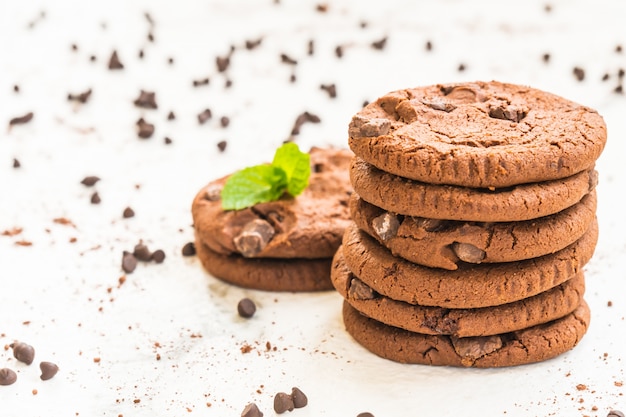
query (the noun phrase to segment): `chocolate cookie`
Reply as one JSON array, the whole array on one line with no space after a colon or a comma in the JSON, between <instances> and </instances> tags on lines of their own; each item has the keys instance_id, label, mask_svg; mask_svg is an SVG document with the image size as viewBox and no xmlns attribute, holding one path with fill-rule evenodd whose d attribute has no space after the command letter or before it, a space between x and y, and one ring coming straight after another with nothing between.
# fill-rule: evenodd
<instances>
[{"instance_id":1,"label":"chocolate cookie","mask_svg":"<svg viewBox=\"0 0 626 417\"><path fill-rule=\"evenodd\" d=\"M196 195L192 205L192 213L195 230L201 240L213 251L222 255L238 254L250 258L331 258L341 242L343 232L349 221L348 197L352 189L349 181L348 168L353 153L349 150L330 148L323 149L314 147L310 150L311 172L308 186L301 195L295 198L286 196L277 201L257 204L250 208L234 211L221 209L220 193L227 177L211 182Z\"/></svg>"},{"instance_id":2,"label":"chocolate cookie","mask_svg":"<svg viewBox=\"0 0 626 417\"><path fill-rule=\"evenodd\" d=\"M301 292L331 290L333 288L330 278L331 258L311 259L283 259L269 258L265 259L253 258L245 258L239 255L222 255L213 251L196 237L196 247L197 255L205 269L213 276L224 281L241 287L269 291Z\"/></svg>"},{"instance_id":3,"label":"chocolate cookie","mask_svg":"<svg viewBox=\"0 0 626 417\"><path fill-rule=\"evenodd\" d=\"M341 247L334 260L331 275L331 279L335 288L350 305L361 313L382 323L417 333L439 335L450 335L458 337L481 336L512 332L560 318L570 313L580 304L585 288L585 280L582 272L554 288L525 299L499 306L471 309L452 309L414 305L399 301L380 295L357 277L346 267Z\"/></svg>"},{"instance_id":4,"label":"chocolate cookie","mask_svg":"<svg viewBox=\"0 0 626 417\"><path fill-rule=\"evenodd\" d=\"M391 92L366 106L353 117L349 127L349 147L362 159L384 171L427 183L484 188L499 188L526 183L541 182L569 177L580 172L590 170L603 150L607 136L606 126L602 117L594 110L552 94L528 87L491 81L427 86Z\"/></svg>"},{"instance_id":5,"label":"chocolate cookie","mask_svg":"<svg viewBox=\"0 0 626 417\"><path fill-rule=\"evenodd\" d=\"M553 358L575 347L586 333L590 320L590 311L584 300L573 312L560 319L521 330L497 335L459 338L451 336L427 335L411 332L384 324L364 316L344 301L343 308L343 318L346 329L358 343L378 356L394 361L403 363L448 366L459 366L484 368L513 366L543 361Z\"/></svg>"},{"instance_id":6,"label":"chocolate cookie","mask_svg":"<svg viewBox=\"0 0 626 417\"><path fill-rule=\"evenodd\" d=\"M395 300L426 306L434 306L446 308L479 308L505 304L527 298L553 288L578 274L591 257L595 249L598 235L597 221L594 221L588 231L576 242L553 254L522 261L493 264L463 264L453 271L421 266L392 255L389 251L355 225L349 226L346 230L343 241L343 254L347 267L366 284L380 294Z\"/></svg>"},{"instance_id":7,"label":"chocolate cookie","mask_svg":"<svg viewBox=\"0 0 626 417\"><path fill-rule=\"evenodd\" d=\"M561 211L577 203L587 194L594 189L597 183L597 172L593 170L583 171L566 178L499 189L491 190L445 185L435 185L414 181L384 172L356 157L350 166L350 176L354 190L363 200L393 213L435 219L466 221L497 222L522 221L547 216Z\"/></svg>"},{"instance_id":8,"label":"chocolate cookie","mask_svg":"<svg viewBox=\"0 0 626 417\"><path fill-rule=\"evenodd\" d=\"M580 202L556 214L526 221L497 223L465 222L396 215L368 203L355 193L351 196L350 203L351 216L358 227L376 239L395 255L421 265L452 270L457 269L458 262L479 263L493 263L517 261L537 257L556 252L578 240L595 220L596 194L594 190L585 196Z\"/></svg>"}]
</instances>

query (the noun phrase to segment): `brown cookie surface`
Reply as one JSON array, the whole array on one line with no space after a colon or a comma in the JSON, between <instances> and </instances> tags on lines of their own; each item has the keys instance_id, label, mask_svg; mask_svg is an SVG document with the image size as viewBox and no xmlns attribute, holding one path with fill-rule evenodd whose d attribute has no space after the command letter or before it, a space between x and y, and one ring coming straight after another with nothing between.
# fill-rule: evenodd
<instances>
[{"instance_id":1,"label":"brown cookie surface","mask_svg":"<svg viewBox=\"0 0 626 417\"><path fill-rule=\"evenodd\" d=\"M342 248L346 265L357 277L378 293L392 299L418 305L451 308L478 308L506 304L533 296L557 286L578 274L593 255L598 237L597 220L580 239L558 252L538 258L515 262L492 264L463 264L453 271L421 266L392 255L389 251L368 235L353 224L347 228L344 236Z\"/></svg>"},{"instance_id":2,"label":"brown cookie surface","mask_svg":"<svg viewBox=\"0 0 626 417\"><path fill-rule=\"evenodd\" d=\"M347 331L362 346L378 356L400 363L419 364L442 366L458 366L483 368L515 366L543 361L553 358L570 350L576 346L586 333L590 320L590 310L583 299L581 304L571 313L560 319L521 330L499 335L459 338L448 336L420 334L386 325L363 315L344 301L343 306L343 319Z\"/></svg>"},{"instance_id":3,"label":"brown cookie surface","mask_svg":"<svg viewBox=\"0 0 626 417\"><path fill-rule=\"evenodd\" d=\"M501 189L490 190L446 185L435 185L415 181L384 172L355 156L350 168L350 176L354 190L363 200L393 213L435 219L464 221L497 222L523 221L546 216L559 212L577 203L587 194L594 189L597 183L597 172L593 170L580 172L570 177L538 183L527 184Z\"/></svg>"},{"instance_id":4,"label":"brown cookie surface","mask_svg":"<svg viewBox=\"0 0 626 417\"><path fill-rule=\"evenodd\" d=\"M465 222L396 215L368 203L355 193L351 196L350 203L351 216L358 227L376 239L395 255L424 266L455 270L459 262L477 263L494 263L515 261L533 258L556 252L578 240L590 226L595 218L596 202L596 192L592 191L576 204L556 214L526 221L493 223L477 222Z\"/></svg>"},{"instance_id":5,"label":"brown cookie surface","mask_svg":"<svg viewBox=\"0 0 626 417\"><path fill-rule=\"evenodd\" d=\"M436 335L451 335L456 337L483 336L511 332L558 319L570 313L579 305L585 290L585 280L582 272L556 287L526 299L498 306L472 309L452 309L414 305L399 301L380 295L357 277L346 267L341 247L334 259L331 274L331 279L335 288L350 305L364 315L385 324L418 333Z\"/></svg>"},{"instance_id":6,"label":"brown cookie surface","mask_svg":"<svg viewBox=\"0 0 626 417\"><path fill-rule=\"evenodd\" d=\"M196 248L197 254L204 268L212 275L221 280L241 287L267 291L304 292L321 291L334 289L330 280L331 258L309 259L292 258L288 259L268 258L264 259L254 258L245 258L239 255L222 255L213 251L196 237Z\"/></svg>"},{"instance_id":7,"label":"brown cookie surface","mask_svg":"<svg viewBox=\"0 0 626 417\"><path fill-rule=\"evenodd\" d=\"M216 253L224 255L239 254L249 258L325 258L332 257L340 243L343 232L349 221L348 198L352 188L349 181L348 167L353 154L350 150L330 148L312 148L310 152L311 174L308 186L303 193L295 198L286 196L277 201L263 203L241 210L222 210L220 193L227 177L213 181L197 193L192 204L192 213L195 230L201 240Z\"/></svg>"},{"instance_id":8,"label":"brown cookie surface","mask_svg":"<svg viewBox=\"0 0 626 417\"><path fill-rule=\"evenodd\" d=\"M354 116L349 126L349 145L354 153L381 170L427 183L485 188L503 187L532 182L540 182L568 177L591 168L603 150L607 137L606 126L602 117L594 110L555 95L529 87L492 81L428 86L391 92L369 104Z\"/></svg>"}]
</instances>

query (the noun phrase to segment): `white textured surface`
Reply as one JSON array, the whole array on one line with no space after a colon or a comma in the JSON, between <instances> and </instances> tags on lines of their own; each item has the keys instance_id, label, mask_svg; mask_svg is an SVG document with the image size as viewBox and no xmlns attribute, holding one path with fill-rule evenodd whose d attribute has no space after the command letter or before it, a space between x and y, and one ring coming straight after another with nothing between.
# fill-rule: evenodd
<instances>
[{"instance_id":1,"label":"white textured surface","mask_svg":"<svg viewBox=\"0 0 626 417\"><path fill-rule=\"evenodd\" d=\"M0 2L0 123L33 110L33 122L0 132L0 232L23 227L21 235L0 237L0 347L18 339L36 347L35 363L30 366L15 362L9 349L0 350L0 367L10 367L18 373L17 383L0 388L0 416L239 416L247 402L256 402L267 417L272 415L273 394L299 386L309 397L309 406L293 411L293 416L353 416L368 410L378 417L407 415L440 416L605 416L613 407L626 411L624 338L626 309L623 257L626 247L623 207L626 97L613 92L619 67L626 67L626 53L615 53L618 43L626 47L626 3L619 1L551 1L552 12L545 12L545 2L373 1L346 0L329 2L328 13L315 12L316 2L285 0L279 6L270 1L58 1ZM399 365L368 354L344 332L340 312L341 298L335 293L294 295L249 291L222 284L204 272L196 258L182 258L181 247L192 238L190 203L197 190L208 181L238 168L270 159L275 148L288 136L296 116L305 110L321 116L322 123L305 125L296 140L304 148L328 144L347 146L347 123L363 103L394 89L440 82L482 79L531 84L595 108L606 118L610 141L598 163L600 239L595 256L586 268L588 301L592 309L592 327L577 348L551 361L509 369L481 370ZM121 254L141 240L167 254L164 264L141 265L119 286ZM214 58L261 36L263 45L251 51L240 48L233 55L228 75L235 84L225 90L225 77L216 70ZM245 295L258 302L257 314L249 321L236 316L236 302ZM159 110L143 110L132 106L141 89L156 91ZM150 140L137 139L133 125L141 115L157 126ZM41 382L37 365L42 360L54 361L62 368L53 380ZM112 49L117 49L126 69L112 72L105 67ZM89 103L76 107L65 96L93 88ZM289 83L291 68L279 61L282 52L298 60L296 83ZM200 127L195 116L209 106L214 119ZM87 174L102 178L92 190L79 183ZM318 85L337 84L338 97L332 100ZM155 43L147 42L149 26L143 12L153 16ZM586 80L577 83L571 71L575 65L586 69ZM386 49L377 52L368 45L388 35ZM210 86L193 88L192 80L210 76ZM136 210L134 219L120 218L126 205ZM88 203L94 189L103 198L100 206ZM333 53L338 44L349 44L340 60ZM315 39L315 55L306 56L308 39ZM232 119L229 128L218 127L222 114ZM75 227L52 222L61 216L72 221ZM227 151L219 153L215 144L228 139ZM166 121L169 110L175 111L178 120ZM433 52L424 50L427 39L433 42ZM254 348L249 354L240 351L247 343ZM541 60L544 53L552 54L548 65ZM172 137L173 144L165 146L163 136ZM14 157L23 166L12 168ZM461 62L467 71L456 71Z\"/></svg>"}]
</instances>

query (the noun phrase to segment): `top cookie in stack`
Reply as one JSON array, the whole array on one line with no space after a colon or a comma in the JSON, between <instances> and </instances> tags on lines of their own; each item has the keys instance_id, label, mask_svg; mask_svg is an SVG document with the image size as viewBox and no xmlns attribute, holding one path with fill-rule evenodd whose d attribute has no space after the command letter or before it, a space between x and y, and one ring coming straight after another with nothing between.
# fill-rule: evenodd
<instances>
[{"instance_id":1,"label":"top cookie in stack","mask_svg":"<svg viewBox=\"0 0 626 417\"><path fill-rule=\"evenodd\" d=\"M606 127L602 117L592 109L534 88L492 81L430 86L391 92L368 105L353 117L349 127L349 144L355 155L349 171L355 193L351 200L351 216L355 224L347 229L334 261L332 277L334 285L345 298L344 319L348 330L363 346L384 357L402 362L491 367L513 365L549 359L575 346L586 331L590 313L582 297L584 282L581 271L592 255L597 241L595 163L606 145Z\"/></svg>"}]
</instances>

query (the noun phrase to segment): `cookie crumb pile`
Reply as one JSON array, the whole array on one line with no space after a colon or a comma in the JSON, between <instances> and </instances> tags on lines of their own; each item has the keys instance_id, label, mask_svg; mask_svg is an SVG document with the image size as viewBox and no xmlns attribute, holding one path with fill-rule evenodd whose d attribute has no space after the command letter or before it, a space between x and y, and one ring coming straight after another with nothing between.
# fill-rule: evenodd
<instances>
[{"instance_id":1,"label":"cookie crumb pile","mask_svg":"<svg viewBox=\"0 0 626 417\"><path fill-rule=\"evenodd\" d=\"M276 201L265 202L240 210L223 210L221 202L221 193L228 176L211 182L197 193L192 204L192 214L194 223L196 252L206 270L217 278L240 287L270 291L291 291L298 292L331 290L330 273L332 258L341 242L344 231L350 220L348 202L351 191L348 169L353 153L347 149L313 147L309 152L311 171L308 187L297 197L285 196Z\"/></svg>"},{"instance_id":2,"label":"cookie crumb pile","mask_svg":"<svg viewBox=\"0 0 626 417\"><path fill-rule=\"evenodd\" d=\"M586 333L591 315L583 297L585 284L583 268L593 255L598 237L595 163L605 147L607 135L604 120L596 111L547 92L524 86L493 81L429 86L392 92L367 105L352 118L349 128L349 146L355 154L349 171L354 192L350 201L352 223L345 231L342 243L333 260L331 280L344 299L343 316L346 328L356 341L375 354L397 362L472 367L502 367L544 361L574 348Z\"/></svg>"}]
</instances>

